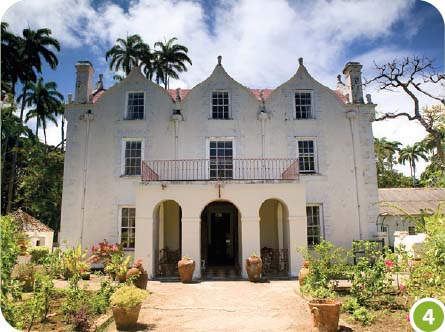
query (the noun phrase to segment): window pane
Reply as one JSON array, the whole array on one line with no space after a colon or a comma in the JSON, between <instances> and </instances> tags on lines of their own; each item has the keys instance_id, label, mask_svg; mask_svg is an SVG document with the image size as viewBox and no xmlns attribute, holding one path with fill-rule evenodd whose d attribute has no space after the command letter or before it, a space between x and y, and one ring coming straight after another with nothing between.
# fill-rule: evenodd
<instances>
[{"instance_id":1,"label":"window pane","mask_svg":"<svg viewBox=\"0 0 445 332\"><path fill-rule=\"evenodd\" d=\"M229 101L228 92L220 91L216 91L212 92L212 118L215 119L229 119Z\"/></svg>"},{"instance_id":2,"label":"window pane","mask_svg":"<svg viewBox=\"0 0 445 332\"><path fill-rule=\"evenodd\" d=\"M295 94L295 118L298 119L309 119L313 118L312 105L312 94L309 92L296 91Z\"/></svg>"},{"instance_id":3,"label":"window pane","mask_svg":"<svg viewBox=\"0 0 445 332\"><path fill-rule=\"evenodd\" d=\"M140 175L141 155L142 151L141 146L142 148L142 141L126 141L125 160L125 175Z\"/></svg>"},{"instance_id":4,"label":"window pane","mask_svg":"<svg viewBox=\"0 0 445 332\"><path fill-rule=\"evenodd\" d=\"M144 117L144 93L142 92L138 92L136 93L130 93L128 94L127 115L127 119L143 119Z\"/></svg>"}]
</instances>

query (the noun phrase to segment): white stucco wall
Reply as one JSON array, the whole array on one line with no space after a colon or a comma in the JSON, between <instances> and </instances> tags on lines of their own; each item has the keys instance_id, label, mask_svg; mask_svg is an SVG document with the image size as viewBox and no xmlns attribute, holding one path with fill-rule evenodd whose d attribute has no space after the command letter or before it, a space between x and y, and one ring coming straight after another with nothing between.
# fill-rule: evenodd
<instances>
[{"instance_id":1,"label":"white stucco wall","mask_svg":"<svg viewBox=\"0 0 445 332\"><path fill-rule=\"evenodd\" d=\"M137 69L132 71L127 78L104 93L96 104L70 104L66 105L67 131L67 147L65 162L60 241L67 240L70 246L81 242L85 246L95 245L104 239L114 243L120 241L120 228L119 211L122 206L136 206L136 257L152 262L152 243L145 240L152 237L153 228L142 220L153 217L153 207L164 199L175 199L183 209L182 227L183 254L199 256L200 232L198 222L201 210L211 200L217 199L214 184L167 184L167 190L140 184L140 177L122 176L123 139L143 139L143 160L175 159L174 123L170 119L173 109L180 108L184 118L178 125L177 159L208 158L207 140L212 137L226 137L234 140L234 158L262 158L261 123L258 119L259 102L249 90L232 79L221 66L216 66L210 77L192 89L184 100L177 105L160 86L146 80ZM297 158L297 137L315 137L317 151L318 174L301 176L299 181L289 184L226 184L224 191L234 187L238 192L233 192L238 201L234 202L242 212L239 235L254 232L259 226L259 208L264 200L286 191L287 186L293 188L289 193L299 194L284 200L289 210L289 222L283 223L283 230L293 235L282 244L292 249L306 244L306 229L300 225L305 222L305 204L317 204L321 206L324 237L337 245L349 247L352 240L371 238L377 216L377 189L371 120L375 105L344 105L333 92L313 79L304 66L300 66L296 74L288 81L273 91L265 103L269 118L265 122L264 158ZM315 120L293 120L295 89L312 89ZM209 120L212 90L229 91L231 120ZM124 120L127 93L131 91L145 92L145 118L141 120ZM253 233L252 238L242 240L240 244L242 255L259 250L260 236ZM80 120L89 109L92 114L92 121ZM298 262L293 257L292 268L298 269ZM197 246L184 248L195 241ZM346 115L350 111L355 112L353 117Z\"/></svg>"}]
</instances>

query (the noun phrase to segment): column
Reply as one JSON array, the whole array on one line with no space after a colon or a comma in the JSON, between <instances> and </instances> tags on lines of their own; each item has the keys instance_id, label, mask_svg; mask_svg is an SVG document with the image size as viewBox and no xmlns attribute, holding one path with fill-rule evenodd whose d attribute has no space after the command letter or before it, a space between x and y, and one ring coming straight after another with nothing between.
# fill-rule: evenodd
<instances>
[{"instance_id":1,"label":"column","mask_svg":"<svg viewBox=\"0 0 445 332\"><path fill-rule=\"evenodd\" d=\"M294 277L298 276L298 272L303 264L303 259L301 254L297 250L302 247L307 247L307 220L306 216L294 216L289 218L289 254L290 276Z\"/></svg>"},{"instance_id":2,"label":"column","mask_svg":"<svg viewBox=\"0 0 445 332\"><path fill-rule=\"evenodd\" d=\"M193 277L195 279L199 279L201 276L201 219L193 217L186 217L182 216L182 255L187 256L191 258L195 261L195 269Z\"/></svg>"},{"instance_id":3,"label":"column","mask_svg":"<svg viewBox=\"0 0 445 332\"><path fill-rule=\"evenodd\" d=\"M150 279L155 277L154 272L156 271L154 268L155 263L154 260L154 255L155 251L153 237L153 218L140 216L138 214L138 209L136 209L136 226L135 243L135 247L134 260L142 259L143 266L146 270Z\"/></svg>"},{"instance_id":4,"label":"column","mask_svg":"<svg viewBox=\"0 0 445 332\"><path fill-rule=\"evenodd\" d=\"M242 232L242 260L240 263L242 266L242 276L247 279L247 273L245 269L245 261L252 253L256 253L259 257L261 253L260 242L260 217L245 217L241 216Z\"/></svg>"}]
</instances>

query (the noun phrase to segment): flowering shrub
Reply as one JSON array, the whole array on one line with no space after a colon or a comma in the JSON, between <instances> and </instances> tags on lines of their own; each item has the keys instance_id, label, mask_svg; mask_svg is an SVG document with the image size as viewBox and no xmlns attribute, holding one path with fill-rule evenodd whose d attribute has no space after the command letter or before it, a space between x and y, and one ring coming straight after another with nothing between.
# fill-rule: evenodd
<instances>
[{"instance_id":1,"label":"flowering shrub","mask_svg":"<svg viewBox=\"0 0 445 332\"><path fill-rule=\"evenodd\" d=\"M90 259L92 263L100 263L104 264L105 267L110 260L111 260L112 256L117 254L118 255L123 256L123 254L122 247L118 244L112 244L114 245L109 244L107 240L102 241L104 242L100 242L98 246L92 246L91 251L92 251L92 255Z\"/></svg>"},{"instance_id":2,"label":"flowering shrub","mask_svg":"<svg viewBox=\"0 0 445 332\"><path fill-rule=\"evenodd\" d=\"M147 291L139 289L132 285L126 285L121 287L112 295L110 299L112 305L116 306L127 307L127 308L134 307L138 305L144 301L148 294Z\"/></svg>"}]
</instances>

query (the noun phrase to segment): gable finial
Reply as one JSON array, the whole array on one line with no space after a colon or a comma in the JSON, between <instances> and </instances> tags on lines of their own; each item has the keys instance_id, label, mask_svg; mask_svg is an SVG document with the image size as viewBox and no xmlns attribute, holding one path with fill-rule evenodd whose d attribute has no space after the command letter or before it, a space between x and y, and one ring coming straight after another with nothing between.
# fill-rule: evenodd
<instances>
[{"instance_id":1,"label":"gable finial","mask_svg":"<svg viewBox=\"0 0 445 332\"><path fill-rule=\"evenodd\" d=\"M339 75L341 74L337 75L337 83L342 83L341 77L343 76Z\"/></svg>"},{"instance_id":2,"label":"gable finial","mask_svg":"<svg viewBox=\"0 0 445 332\"><path fill-rule=\"evenodd\" d=\"M301 57L299 58L298 59L299 65L303 65L303 58Z\"/></svg>"},{"instance_id":3,"label":"gable finial","mask_svg":"<svg viewBox=\"0 0 445 332\"><path fill-rule=\"evenodd\" d=\"M218 62L219 67L221 65L222 57L220 54L217 58Z\"/></svg>"}]
</instances>

